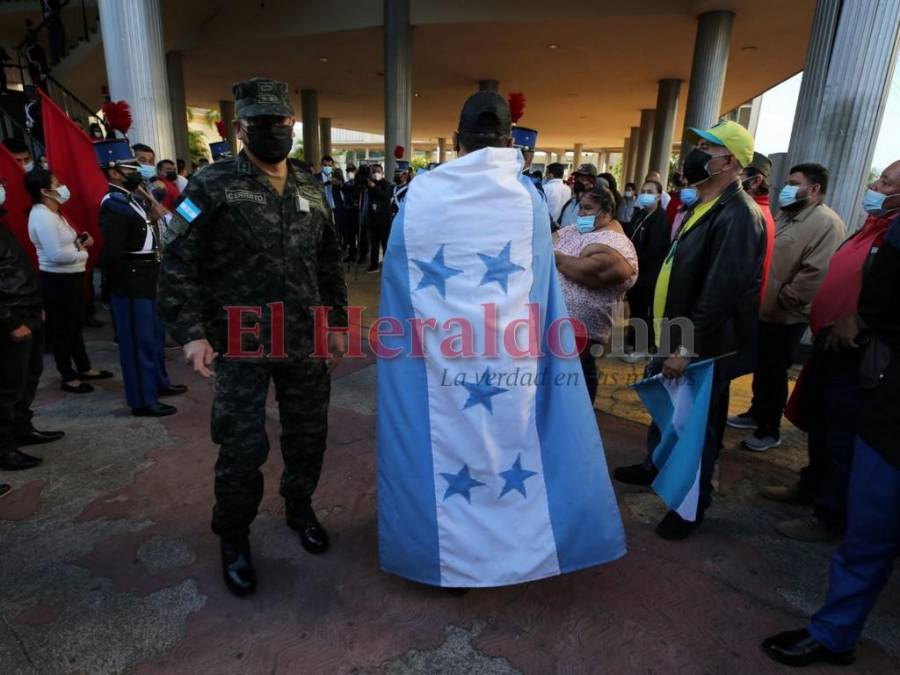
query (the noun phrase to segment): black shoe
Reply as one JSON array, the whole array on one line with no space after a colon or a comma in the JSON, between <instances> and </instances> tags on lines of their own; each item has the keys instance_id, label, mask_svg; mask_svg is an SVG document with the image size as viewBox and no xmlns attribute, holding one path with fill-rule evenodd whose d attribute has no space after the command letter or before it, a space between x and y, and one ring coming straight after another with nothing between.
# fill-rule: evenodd
<instances>
[{"instance_id":1,"label":"black shoe","mask_svg":"<svg viewBox=\"0 0 900 675\"><path fill-rule=\"evenodd\" d=\"M328 549L330 544L328 534L317 518L313 508L309 504L298 507L286 507L286 518L288 526L297 531L300 536L301 545L309 552L315 554L324 554Z\"/></svg>"},{"instance_id":2,"label":"black shoe","mask_svg":"<svg viewBox=\"0 0 900 675\"><path fill-rule=\"evenodd\" d=\"M84 382L81 382L77 385L72 385L64 381L61 385L61 390L70 393L81 394L93 392L94 388L93 386Z\"/></svg>"},{"instance_id":3,"label":"black shoe","mask_svg":"<svg viewBox=\"0 0 900 675\"><path fill-rule=\"evenodd\" d=\"M447 587L443 589L446 594L455 597L461 597L469 593L470 589L465 587Z\"/></svg>"},{"instance_id":4,"label":"black shoe","mask_svg":"<svg viewBox=\"0 0 900 675\"><path fill-rule=\"evenodd\" d=\"M132 415L139 417L162 417L171 415L177 412L177 407L165 404L159 403L153 406L132 409Z\"/></svg>"},{"instance_id":5,"label":"black shoe","mask_svg":"<svg viewBox=\"0 0 900 675\"><path fill-rule=\"evenodd\" d=\"M855 652L852 650L844 652L833 652L814 639L806 629L783 632L765 639L762 644L762 648L769 657L778 662L790 666L799 667L821 662L837 665L852 665L855 661Z\"/></svg>"},{"instance_id":6,"label":"black shoe","mask_svg":"<svg viewBox=\"0 0 900 675\"><path fill-rule=\"evenodd\" d=\"M255 591L257 584L257 577L252 562L248 538L246 536L233 539L221 539L220 548L222 563L223 580L230 591L240 597L248 595Z\"/></svg>"},{"instance_id":7,"label":"black shoe","mask_svg":"<svg viewBox=\"0 0 900 675\"><path fill-rule=\"evenodd\" d=\"M657 469L648 469L642 464L637 464L629 466L619 467L613 471L613 477L620 482L636 485L645 486L650 486L655 479L658 473Z\"/></svg>"},{"instance_id":8,"label":"black shoe","mask_svg":"<svg viewBox=\"0 0 900 675\"><path fill-rule=\"evenodd\" d=\"M11 471L24 470L36 467L44 461L40 458L32 456L17 450L11 450L4 455L0 455L0 469Z\"/></svg>"},{"instance_id":9,"label":"black shoe","mask_svg":"<svg viewBox=\"0 0 900 675\"><path fill-rule=\"evenodd\" d=\"M76 379L83 381L89 381L110 379L114 377L114 375L112 372L104 370L100 370L95 374L83 373L78 375Z\"/></svg>"},{"instance_id":10,"label":"black shoe","mask_svg":"<svg viewBox=\"0 0 900 675\"><path fill-rule=\"evenodd\" d=\"M100 328L106 325L105 323L100 321L93 317L88 317L90 318L85 319L84 324L85 326L93 328Z\"/></svg>"},{"instance_id":11,"label":"black shoe","mask_svg":"<svg viewBox=\"0 0 900 675\"><path fill-rule=\"evenodd\" d=\"M657 535L664 539L671 541L679 541L688 538L699 526L702 522L703 518L703 510L698 510L696 521L692 522L684 519L675 511L669 511L656 528Z\"/></svg>"},{"instance_id":12,"label":"black shoe","mask_svg":"<svg viewBox=\"0 0 900 675\"><path fill-rule=\"evenodd\" d=\"M188 388L186 385L170 385L169 387L163 390L158 393L158 397L167 397L181 395L187 392Z\"/></svg>"},{"instance_id":13,"label":"black shoe","mask_svg":"<svg viewBox=\"0 0 900 675\"><path fill-rule=\"evenodd\" d=\"M18 446L35 445L52 442L62 438L66 435L64 431L41 431L33 429L22 435L16 437L16 443Z\"/></svg>"}]
</instances>

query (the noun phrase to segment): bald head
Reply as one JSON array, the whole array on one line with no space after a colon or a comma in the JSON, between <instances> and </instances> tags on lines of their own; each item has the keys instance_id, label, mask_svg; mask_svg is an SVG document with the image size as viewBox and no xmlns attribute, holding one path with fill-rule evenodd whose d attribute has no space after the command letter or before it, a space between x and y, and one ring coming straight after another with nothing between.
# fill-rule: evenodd
<instances>
[{"instance_id":1,"label":"bald head","mask_svg":"<svg viewBox=\"0 0 900 675\"><path fill-rule=\"evenodd\" d=\"M645 182L661 182L661 175L659 171L652 170L648 172L645 178Z\"/></svg>"},{"instance_id":2,"label":"bald head","mask_svg":"<svg viewBox=\"0 0 900 675\"><path fill-rule=\"evenodd\" d=\"M900 160L894 162L884 169L881 174L874 182L869 185L870 189L883 194L887 196L883 204L883 208L890 211L900 208Z\"/></svg>"}]
</instances>

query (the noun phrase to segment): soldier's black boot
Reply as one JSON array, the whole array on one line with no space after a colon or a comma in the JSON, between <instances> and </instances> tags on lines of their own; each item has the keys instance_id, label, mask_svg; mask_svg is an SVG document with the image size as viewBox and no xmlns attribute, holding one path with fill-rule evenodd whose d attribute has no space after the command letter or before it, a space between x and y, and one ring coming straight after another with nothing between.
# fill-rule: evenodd
<instances>
[{"instance_id":1,"label":"soldier's black boot","mask_svg":"<svg viewBox=\"0 0 900 675\"><path fill-rule=\"evenodd\" d=\"M286 504L286 518L288 526L295 530L299 533L301 544L309 553L320 554L327 552L330 544L328 534L317 518L310 503L298 505Z\"/></svg>"},{"instance_id":2,"label":"soldier's black boot","mask_svg":"<svg viewBox=\"0 0 900 675\"><path fill-rule=\"evenodd\" d=\"M226 585L232 593L238 596L247 596L256 589L257 583L256 573L252 563L248 538L245 536L231 539L222 538L220 542L223 576Z\"/></svg>"}]
</instances>

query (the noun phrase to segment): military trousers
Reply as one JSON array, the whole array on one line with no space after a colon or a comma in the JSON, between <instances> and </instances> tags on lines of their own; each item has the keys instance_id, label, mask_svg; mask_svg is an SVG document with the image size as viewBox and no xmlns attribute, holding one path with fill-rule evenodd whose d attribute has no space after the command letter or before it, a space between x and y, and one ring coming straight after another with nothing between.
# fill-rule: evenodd
<instances>
[{"instance_id":1,"label":"military trousers","mask_svg":"<svg viewBox=\"0 0 900 675\"><path fill-rule=\"evenodd\" d=\"M220 445L219 457L215 467L215 504L212 521L212 531L224 538L245 537L256 514L263 495L264 483L260 468L268 458L269 444L266 429L266 402L270 381L274 382L281 424L281 447L284 465L279 492L285 500L287 517L308 507L320 477L327 436L327 418L330 393L330 379L324 359L253 361L220 358L215 363L214 399L211 420L212 441Z\"/></svg>"}]
</instances>

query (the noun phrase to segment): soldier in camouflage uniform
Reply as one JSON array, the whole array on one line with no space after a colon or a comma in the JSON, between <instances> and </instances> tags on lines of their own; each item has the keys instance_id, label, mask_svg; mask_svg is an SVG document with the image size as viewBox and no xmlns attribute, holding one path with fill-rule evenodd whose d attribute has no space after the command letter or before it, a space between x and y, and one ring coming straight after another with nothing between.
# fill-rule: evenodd
<instances>
[{"instance_id":1,"label":"soldier in camouflage uniform","mask_svg":"<svg viewBox=\"0 0 900 675\"><path fill-rule=\"evenodd\" d=\"M319 479L326 440L330 384L329 373L346 348L343 335L328 333L329 358L313 358L313 306L331 306L329 325L345 327L347 300L338 240L319 185L313 177L284 161L292 145L293 112L285 83L257 78L235 84L236 114L235 129L245 148L236 158L220 160L193 177L168 228L159 285L160 316L171 335L185 346L185 356L199 374L209 377L211 364L215 372L214 399L211 422L212 440L221 446L215 470L215 504L211 529L221 537L224 579L230 590L239 595L252 592L257 584L249 551L248 533L264 491L261 470L270 446L265 432L266 400L270 379L275 383L282 427L281 444L285 466L280 491L285 500L288 525L299 531L302 545L318 554L328 549L328 536L316 518L310 501Z\"/></svg>"}]
</instances>

